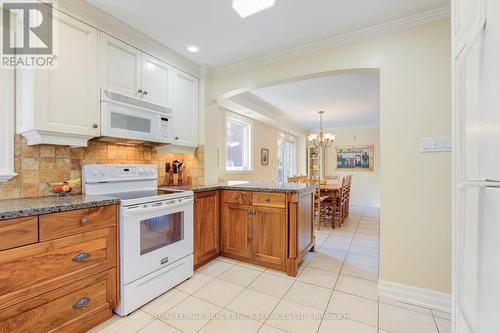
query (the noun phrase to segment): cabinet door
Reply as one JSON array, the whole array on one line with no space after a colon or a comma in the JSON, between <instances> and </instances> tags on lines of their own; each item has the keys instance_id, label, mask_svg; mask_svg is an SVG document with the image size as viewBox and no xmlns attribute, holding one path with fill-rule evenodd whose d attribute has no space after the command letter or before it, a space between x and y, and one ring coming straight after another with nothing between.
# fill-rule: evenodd
<instances>
[{"instance_id":1,"label":"cabinet door","mask_svg":"<svg viewBox=\"0 0 500 333\"><path fill-rule=\"evenodd\" d=\"M213 257L219 254L219 198L217 190L211 192L196 194L194 209L194 221L195 225L194 230L194 262L195 266L208 260Z\"/></svg>"},{"instance_id":2,"label":"cabinet door","mask_svg":"<svg viewBox=\"0 0 500 333\"><path fill-rule=\"evenodd\" d=\"M251 206L246 206L235 204L224 204L222 207L222 224L221 228L222 246L222 251L225 253L248 258L252 257L251 245L252 233L250 219L251 221Z\"/></svg>"},{"instance_id":3,"label":"cabinet door","mask_svg":"<svg viewBox=\"0 0 500 333\"><path fill-rule=\"evenodd\" d=\"M183 146L198 147L198 79L180 71L175 71L174 76L175 85L174 104L174 140L173 144Z\"/></svg>"},{"instance_id":4,"label":"cabinet door","mask_svg":"<svg viewBox=\"0 0 500 333\"><path fill-rule=\"evenodd\" d=\"M68 134L98 136L99 110L98 63L98 31L90 26L59 12L54 18L54 34L55 47L54 51L57 59L55 68L37 71L35 106L35 119L37 119L36 129Z\"/></svg>"},{"instance_id":5,"label":"cabinet door","mask_svg":"<svg viewBox=\"0 0 500 333\"><path fill-rule=\"evenodd\" d=\"M253 220L253 259L259 261L282 266L286 266L287 245L286 247L287 229L287 223L286 209L262 207L255 207L254 210L255 214Z\"/></svg>"},{"instance_id":6,"label":"cabinet door","mask_svg":"<svg viewBox=\"0 0 500 333\"><path fill-rule=\"evenodd\" d=\"M141 71L142 63L141 52L137 49L103 33L101 35L101 81L102 88L119 94L134 98L141 98L142 94L138 92L141 88Z\"/></svg>"},{"instance_id":7,"label":"cabinet door","mask_svg":"<svg viewBox=\"0 0 500 333\"><path fill-rule=\"evenodd\" d=\"M143 100L156 104L168 107L172 107L172 84L173 68L167 64L157 59L146 54L142 54L142 83L141 88L143 91Z\"/></svg>"}]
</instances>

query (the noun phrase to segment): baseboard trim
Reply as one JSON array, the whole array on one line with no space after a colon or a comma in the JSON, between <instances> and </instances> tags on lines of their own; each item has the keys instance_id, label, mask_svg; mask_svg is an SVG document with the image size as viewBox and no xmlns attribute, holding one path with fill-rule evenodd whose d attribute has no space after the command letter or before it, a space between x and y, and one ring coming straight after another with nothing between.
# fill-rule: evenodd
<instances>
[{"instance_id":1,"label":"baseboard trim","mask_svg":"<svg viewBox=\"0 0 500 333\"><path fill-rule=\"evenodd\" d=\"M378 285L378 295L398 301L424 307L444 312L451 313L451 295L449 294L427 289L392 282L383 280L379 280Z\"/></svg>"}]
</instances>

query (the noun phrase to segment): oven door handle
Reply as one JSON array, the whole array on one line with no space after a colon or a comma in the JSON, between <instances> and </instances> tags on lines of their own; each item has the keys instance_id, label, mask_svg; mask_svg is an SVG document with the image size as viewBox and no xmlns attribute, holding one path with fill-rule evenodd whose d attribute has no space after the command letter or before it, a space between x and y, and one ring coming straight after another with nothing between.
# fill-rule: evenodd
<instances>
[{"instance_id":1,"label":"oven door handle","mask_svg":"<svg viewBox=\"0 0 500 333\"><path fill-rule=\"evenodd\" d=\"M165 204L167 205L148 207L143 207L129 208L125 211L125 215L130 215L142 213L150 213L160 211L162 210L175 208L182 207L193 203L193 199L185 199L180 202Z\"/></svg>"}]
</instances>

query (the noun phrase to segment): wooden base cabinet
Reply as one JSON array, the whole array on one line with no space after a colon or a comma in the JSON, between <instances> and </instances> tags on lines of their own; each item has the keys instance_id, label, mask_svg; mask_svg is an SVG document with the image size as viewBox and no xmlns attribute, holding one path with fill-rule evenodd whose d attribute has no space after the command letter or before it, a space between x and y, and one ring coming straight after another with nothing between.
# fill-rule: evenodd
<instances>
[{"instance_id":1,"label":"wooden base cabinet","mask_svg":"<svg viewBox=\"0 0 500 333\"><path fill-rule=\"evenodd\" d=\"M287 214L285 209L262 207L256 207L253 211L251 220L253 241L252 244L252 258L257 261L285 267L287 254Z\"/></svg>"},{"instance_id":2,"label":"wooden base cabinet","mask_svg":"<svg viewBox=\"0 0 500 333\"><path fill-rule=\"evenodd\" d=\"M0 332L84 332L111 317L112 313L118 302L118 240L117 207L113 205L104 207L65 212L9 221L0 222L9 226L8 232L13 235L18 234L21 241L19 246L0 251ZM26 235L27 221L34 228L36 237L30 238L28 243ZM13 227L21 228L15 234Z\"/></svg>"},{"instance_id":3,"label":"wooden base cabinet","mask_svg":"<svg viewBox=\"0 0 500 333\"><path fill-rule=\"evenodd\" d=\"M219 191L209 191L195 194L194 215L194 266L197 268L209 261L218 256L220 251L219 232Z\"/></svg>"},{"instance_id":4,"label":"wooden base cabinet","mask_svg":"<svg viewBox=\"0 0 500 333\"><path fill-rule=\"evenodd\" d=\"M252 222L251 224L253 210L252 206L241 205L237 204L226 204L228 203L222 205L222 218L221 233L222 251L223 253L237 256L245 258L252 258Z\"/></svg>"}]
</instances>

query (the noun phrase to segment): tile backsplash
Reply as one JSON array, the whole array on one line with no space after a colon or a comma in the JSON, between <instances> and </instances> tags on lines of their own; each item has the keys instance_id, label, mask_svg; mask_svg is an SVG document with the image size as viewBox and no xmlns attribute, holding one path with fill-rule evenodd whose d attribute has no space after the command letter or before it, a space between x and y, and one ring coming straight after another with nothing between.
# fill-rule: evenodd
<instances>
[{"instance_id":1,"label":"tile backsplash","mask_svg":"<svg viewBox=\"0 0 500 333\"><path fill-rule=\"evenodd\" d=\"M158 153L155 148L146 146L124 146L93 142L89 142L88 148L71 148L67 146L45 145L28 146L25 139L16 134L15 141L15 172L19 175L0 186L0 199L4 199L43 196L51 195L48 190L47 182L58 182L81 177L82 166L88 164L157 164L160 184L165 184L168 180L165 173L165 163L175 160L184 160L186 168L184 184L198 185L204 183L204 147L200 146L194 154Z\"/></svg>"}]
</instances>

